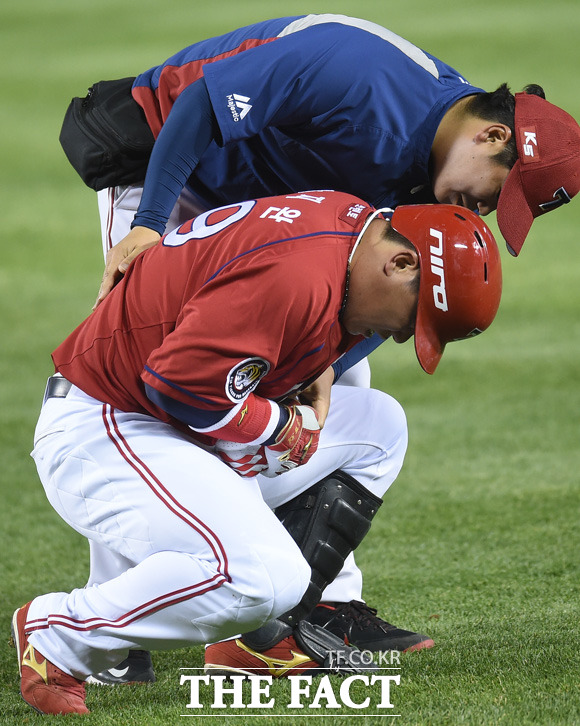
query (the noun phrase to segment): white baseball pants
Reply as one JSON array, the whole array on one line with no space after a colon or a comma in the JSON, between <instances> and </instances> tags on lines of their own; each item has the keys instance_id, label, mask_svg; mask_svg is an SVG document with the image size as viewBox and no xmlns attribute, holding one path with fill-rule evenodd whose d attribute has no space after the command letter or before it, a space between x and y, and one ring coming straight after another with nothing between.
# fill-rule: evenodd
<instances>
[{"instance_id":1,"label":"white baseball pants","mask_svg":"<svg viewBox=\"0 0 580 726\"><path fill-rule=\"evenodd\" d=\"M308 464L273 479L240 477L214 454L192 442L170 426L150 416L121 412L92 398L73 386L66 398L50 398L43 406L36 429L33 456L49 501L64 520L108 555L109 579L69 592L56 592L35 598L30 608L27 625L30 642L56 666L80 679L116 665L126 657L129 649L163 650L220 640L258 627L269 619L281 615L299 602L309 582L310 570L298 547L271 510L337 469L342 469L378 496L382 496L401 470L407 443L406 418L398 402L380 391L342 386L333 388L332 407L317 451Z\"/></svg>"}]
</instances>

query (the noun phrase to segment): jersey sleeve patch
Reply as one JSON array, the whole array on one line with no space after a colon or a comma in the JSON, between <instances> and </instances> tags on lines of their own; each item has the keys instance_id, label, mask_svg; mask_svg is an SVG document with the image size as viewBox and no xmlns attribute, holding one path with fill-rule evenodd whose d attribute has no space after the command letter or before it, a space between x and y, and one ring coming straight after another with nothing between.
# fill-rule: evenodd
<instances>
[{"instance_id":1,"label":"jersey sleeve patch","mask_svg":"<svg viewBox=\"0 0 580 726\"><path fill-rule=\"evenodd\" d=\"M364 218L366 214L361 217L362 212L370 212L371 208L367 205L363 203L355 202L357 203L352 203L345 207L343 211L339 215L339 219L353 227L357 227L360 223L360 220Z\"/></svg>"},{"instance_id":2,"label":"jersey sleeve patch","mask_svg":"<svg viewBox=\"0 0 580 726\"><path fill-rule=\"evenodd\" d=\"M225 388L227 396L232 402L237 403L247 397L247 395L256 389L260 381L270 371L270 364L261 358L253 357L244 360L232 367L227 376Z\"/></svg>"}]
</instances>

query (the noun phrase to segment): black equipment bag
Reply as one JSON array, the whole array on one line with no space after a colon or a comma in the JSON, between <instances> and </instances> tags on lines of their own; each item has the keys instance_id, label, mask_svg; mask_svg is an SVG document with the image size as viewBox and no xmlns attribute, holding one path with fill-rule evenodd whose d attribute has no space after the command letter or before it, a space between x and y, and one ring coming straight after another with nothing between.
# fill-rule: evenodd
<instances>
[{"instance_id":1,"label":"black equipment bag","mask_svg":"<svg viewBox=\"0 0 580 726\"><path fill-rule=\"evenodd\" d=\"M65 153L70 162L87 186L97 191L108 187L138 183L144 180L149 159L155 140L142 109L132 97L131 90L135 77L111 81L101 81L90 87L85 98L74 97L66 111L59 139Z\"/></svg>"}]
</instances>

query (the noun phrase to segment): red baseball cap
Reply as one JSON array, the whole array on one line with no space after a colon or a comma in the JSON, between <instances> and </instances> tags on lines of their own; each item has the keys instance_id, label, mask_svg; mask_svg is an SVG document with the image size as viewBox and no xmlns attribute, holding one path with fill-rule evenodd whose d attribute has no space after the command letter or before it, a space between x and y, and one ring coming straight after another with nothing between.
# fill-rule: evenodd
<instances>
[{"instance_id":1,"label":"red baseball cap","mask_svg":"<svg viewBox=\"0 0 580 726\"><path fill-rule=\"evenodd\" d=\"M514 256L518 255L535 218L570 201L580 190L580 127L572 116L539 96L518 92L515 96L515 135L518 157L503 186L498 200L497 213L498 226L507 243L508 249Z\"/></svg>"}]
</instances>

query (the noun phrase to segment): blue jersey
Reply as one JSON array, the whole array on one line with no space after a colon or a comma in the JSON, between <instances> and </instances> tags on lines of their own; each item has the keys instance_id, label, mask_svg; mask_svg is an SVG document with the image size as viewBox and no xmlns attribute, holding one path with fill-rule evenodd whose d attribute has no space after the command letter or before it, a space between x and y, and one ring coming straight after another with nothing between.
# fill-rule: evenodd
<instances>
[{"instance_id":1,"label":"blue jersey","mask_svg":"<svg viewBox=\"0 0 580 726\"><path fill-rule=\"evenodd\" d=\"M186 47L162 64L136 77L132 95L142 107L156 139L140 207L132 225L143 225L162 233L175 201L186 184L197 197L200 208L208 208L252 198L315 189L333 189L353 194L379 207L434 200L430 192L429 159L435 134L443 115L460 98L484 91L469 84L456 70L383 27L367 21L339 15L320 14L268 20ZM379 345L382 339L376 336L350 352L338 365L348 368Z\"/></svg>"},{"instance_id":2,"label":"blue jersey","mask_svg":"<svg viewBox=\"0 0 580 726\"><path fill-rule=\"evenodd\" d=\"M334 189L354 194L378 206L394 206L412 201L411 191L429 185L428 162L435 133L445 112L460 98L483 91L469 84L454 69L391 32L371 22L338 15L311 15L265 21L192 45L137 78L132 93L144 109L151 128L164 144L164 154L153 154L146 186L155 181L156 197L146 196L142 205L156 208L135 222L161 230L166 219L185 180L205 207L261 196L313 189ZM198 79L205 83L217 124L208 147L191 157L191 148L198 133L199 97L189 91ZM162 199L169 188L174 190L173 198Z\"/></svg>"}]
</instances>

